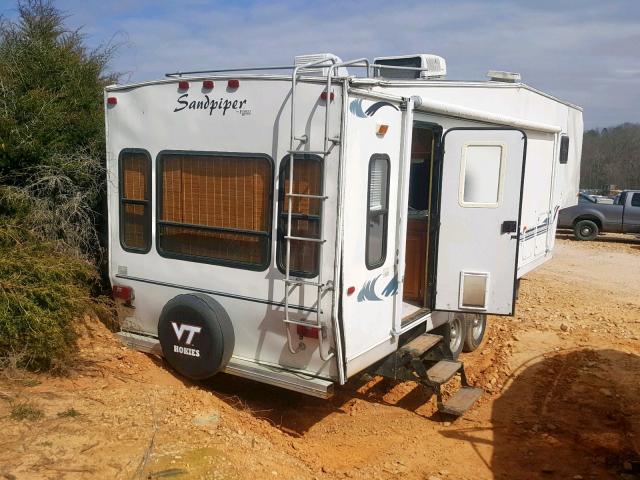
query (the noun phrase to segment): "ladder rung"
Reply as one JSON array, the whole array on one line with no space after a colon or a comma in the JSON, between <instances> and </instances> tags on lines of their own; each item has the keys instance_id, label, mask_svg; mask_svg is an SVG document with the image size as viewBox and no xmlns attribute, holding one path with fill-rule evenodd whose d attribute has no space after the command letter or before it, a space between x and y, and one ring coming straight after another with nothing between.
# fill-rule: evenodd
<instances>
[{"instance_id":1,"label":"ladder rung","mask_svg":"<svg viewBox=\"0 0 640 480\"><path fill-rule=\"evenodd\" d=\"M299 325L300 325L311 328L317 329L321 329L322 327L321 325L313 324L306 322L293 320L287 319L283 319L284 323Z\"/></svg>"},{"instance_id":2,"label":"ladder rung","mask_svg":"<svg viewBox=\"0 0 640 480\"><path fill-rule=\"evenodd\" d=\"M293 193L291 194L289 193L284 194L289 197L300 198L308 198L313 199L324 200L328 199L328 196L309 194L301 194Z\"/></svg>"},{"instance_id":3,"label":"ladder rung","mask_svg":"<svg viewBox=\"0 0 640 480\"><path fill-rule=\"evenodd\" d=\"M323 284L318 282L314 282L301 280L289 280L285 279L285 283L289 285L293 285L297 286L306 285L311 286L322 287L325 285Z\"/></svg>"},{"instance_id":4,"label":"ladder rung","mask_svg":"<svg viewBox=\"0 0 640 480\"><path fill-rule=\"evenodd\" d=\"M307 237L286 236L284 238L287 240L301 241L305 241L319 243L323 243L327 241L324 239L319 239Z\"/></svg>"},{"instance_id":5,"label":"ladder rung","mask_svg":"<svg viewBox=\"0 0 640 480\"><path fill-rule=\"evenodd\" d=\"M326 155L330 152L322 151L311 151L291 150L287 150L287 153L292 154L301 154L320 155Z\"/></svg>"}]
</instances>

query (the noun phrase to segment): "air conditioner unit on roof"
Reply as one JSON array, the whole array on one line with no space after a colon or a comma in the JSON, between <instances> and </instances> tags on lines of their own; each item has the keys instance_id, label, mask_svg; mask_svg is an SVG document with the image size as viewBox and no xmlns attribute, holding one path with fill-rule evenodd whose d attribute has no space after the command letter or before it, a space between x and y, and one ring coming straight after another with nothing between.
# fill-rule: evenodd
<instances>
[{"instance_id":1,"label":"air conditioner unit on roof","mask_svg":"<svg viewBox=\"0 0 640 480\"><path fill-rule=\"evenodd\" d=\"M388 68L374 68L374 74L376 77L397 79L416 79L439 78L446 76L446 62L444 58L436 55L428 54L418 54L414 55L379 57L374 59L374 64L389 66L406 67L423 70L415 70L399 68L398 69Z\"/></svg>"}]
</instances>

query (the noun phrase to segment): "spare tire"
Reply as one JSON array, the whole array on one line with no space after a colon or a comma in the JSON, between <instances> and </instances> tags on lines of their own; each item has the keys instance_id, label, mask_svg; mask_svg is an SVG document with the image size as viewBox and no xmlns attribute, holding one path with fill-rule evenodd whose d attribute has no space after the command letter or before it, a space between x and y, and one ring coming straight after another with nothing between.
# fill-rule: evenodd
<instances>
[{"instance_id":1,"label":"spare tire","mask_svg":"<svg viewBox=\"0 0 640 480\"><path fill-rule=\"evenodd\" d=\"M233 352L235 340L234 330L228 314L216 300L204 294L183 294L175 297L166 304L161 313L158 325L158 335L164 356L170 365L178 372L188 378L198 380L206 379L214 375L226 366Z\"/></svg>"}]
</instances>

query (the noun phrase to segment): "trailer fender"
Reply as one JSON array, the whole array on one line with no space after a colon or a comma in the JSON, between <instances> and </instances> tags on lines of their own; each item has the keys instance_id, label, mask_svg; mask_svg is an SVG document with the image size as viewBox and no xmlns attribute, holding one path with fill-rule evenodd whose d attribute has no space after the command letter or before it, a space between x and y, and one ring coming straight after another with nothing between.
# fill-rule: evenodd
<instances>
[{"instance_id":1,"label":"trailer fender","mask_svg":"<svg viewBox=\"0 0 640 480\"><path fill-rule=\"evenodd\" d=\"M171 299L164 307L161 313L158 326L158 335L164 356L170 365L179 373L190 379L202 380L211 377L226 366L233 352L235 340L234 330L230 318L222 306L214 299L204 294L182 294Z\"/></svg>"}]
</instances>

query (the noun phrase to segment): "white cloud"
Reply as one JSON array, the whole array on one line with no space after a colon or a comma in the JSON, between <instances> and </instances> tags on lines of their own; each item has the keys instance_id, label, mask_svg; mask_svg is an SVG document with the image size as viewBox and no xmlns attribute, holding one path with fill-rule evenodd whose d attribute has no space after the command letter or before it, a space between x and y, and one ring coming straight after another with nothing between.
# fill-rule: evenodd
<instances>
[{"instance_id":1,"label":"white cloud","mask_svg":"<svg viewBox=\"0 0 640 480\"><path fill-rule=\"evenodd\" d=\"M640 57L640 4L634 0L605 3L598 0L575 0L561 3L549 0L535 2L470 0L459 2L413 1L396 2L380 1L267 2L187 0L180 2L135 1L59 0L58 5L71 14L70 23L83 26L90 42L97 44L110 38L115 31L121 31L126 43L113 63L114 70L131 72L133 80L156 78L168 71L291 63L295 54L330 51L344 58L423 52L440 54L446 58L451 78L483 78L488 69L519 71L527 83L585 107L586 126L607 125L627 121L639 121L640 103L639 85Z\"/></svg>"}]
</instances>

